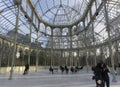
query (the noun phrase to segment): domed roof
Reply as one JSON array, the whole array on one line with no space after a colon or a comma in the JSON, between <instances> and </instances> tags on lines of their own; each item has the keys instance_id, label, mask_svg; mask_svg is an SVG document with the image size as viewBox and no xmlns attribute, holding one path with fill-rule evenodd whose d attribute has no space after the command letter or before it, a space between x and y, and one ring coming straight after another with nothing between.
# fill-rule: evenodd
<instances>
[{"instance_id":1,"label":"domed roof","mask_svg":"<svg viewBox=\"0 0 120 87\"><path fill-rule=\"evenodd\" d=\"M35 2L33 2L36 9L38 13L42 20L43 20L50 24L55 25L70 25L74 23L79 20L80 20L80 19L82 16L87 6L89 0L38 0Z\"/></svg>"}]
</instances>

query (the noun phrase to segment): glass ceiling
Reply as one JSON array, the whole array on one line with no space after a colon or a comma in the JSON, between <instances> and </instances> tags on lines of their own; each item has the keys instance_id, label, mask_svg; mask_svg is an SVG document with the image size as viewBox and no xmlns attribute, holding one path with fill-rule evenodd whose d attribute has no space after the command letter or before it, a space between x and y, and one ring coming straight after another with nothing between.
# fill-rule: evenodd
<instances>
[{"instance_id":1,"label":"glass ceiling","mask_svg":"<svg viewBox=\"0 0 120 87\"><path fill-rule=\"evenodd\" d=\"M82 16L90 0L34 0L34 2L33 2L36 9L39 15L42 19L43 20L50 24L57 25L69 25L79 20L80 20L80 19Z\"/></svg>"},{"instance_id":2,"label":"glass ceiling","mask_svg":"<svg viewBox=\"0 0 120 87\"><path fill-rule=\"evenodd\" d=\"M77 48L82 46L84 37L83 38L84 32L84 28L87 28L87 36L88 38L92 38L93 34L96 39L96 43L101 43L107 40L108 36L106 30L106 25L104 7L102 3L103 0L21 0L22 2L20 10L19 24L18 29L19 36L26 35L30 36L30 27L32 30L31 38L32 42L35 42L37 38L37 29L39 33L39 42L43 44L41 46L46 47L50 45L52 40L51 37L53 34L53 42L55 47L58 48L70 48L70 44L71 40L72 42L73 47ZM10 39L14 39L12 37L8 35L9 30L10 31L14 31L16 23L16 17L18 9L18 7L14 4L13 0L0 0L0 31L1 37L4 36ZM114 28L111 28L111 36L115 36L119 35L120 29L120 21L119 23L120 15L120 0L108 0L106 4L108 13L109 21L111 25ZM91 32L93 27L94 29L94 33ZM72 32L70 37L70 28ZM22 37L18 37L22 39L24 38ZM86 24L83 24L83 20L84 22ZM52 35L52 31L53 29L53 33ZM32 24L31 22L32 19Z\"/></svg>"}]
</instances>

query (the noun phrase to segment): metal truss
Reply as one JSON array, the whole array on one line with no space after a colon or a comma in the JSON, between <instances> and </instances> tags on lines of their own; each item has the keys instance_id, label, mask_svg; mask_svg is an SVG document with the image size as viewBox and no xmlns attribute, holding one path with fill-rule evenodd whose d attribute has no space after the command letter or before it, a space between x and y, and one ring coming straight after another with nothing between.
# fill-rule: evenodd
<instances>
[{"instance_id":1,"label":"metal truss","mask_svg":"<svg viewBox=\"0 0 120 87\"><path fill-rule=\"evenodd\" d=\"M74 56L74 52L78 52L77 54L78 58L81 55L87 55L85 60L88 67L88 60L87 62L88 54L94 55L94 60L97 54L96 50L101 49L105 52L106 49L109 49L109 54L112 53L111 49L118 48L119 48L120 34L120 0L0 0L0 36L1 40L5 39L6 40L10 40L10 42L15 42L11 44L17 45L15 44L20 43L29 46L29 58L28 62L30 62L30 56L32 48L32 47L36 49L38 51L39 49L43 50L48 51L52 54L53 54L55 50L58 55L59 51L60 53L59 57L63 57L66 56L71 58ZM55 55L50 55L50 59L51 58ZM16 48L17 47L14 47L14 52ZM107 53L103 54L107 56ZM38 54L36 54L36 57L38 57ZM71 65L74 62L70 62ZM96 61L95 59L95 65L96 63L97 59ZM113 46L117 46L116 48ZM92 50L92 52L88 51ZM111 54L112 56L113 58L113 54ZM36 62L36 66L38 65ZM114 62L113 60L110 61ZM2 40L1 43L2 44Z\"/></svg>"}]
</instances>

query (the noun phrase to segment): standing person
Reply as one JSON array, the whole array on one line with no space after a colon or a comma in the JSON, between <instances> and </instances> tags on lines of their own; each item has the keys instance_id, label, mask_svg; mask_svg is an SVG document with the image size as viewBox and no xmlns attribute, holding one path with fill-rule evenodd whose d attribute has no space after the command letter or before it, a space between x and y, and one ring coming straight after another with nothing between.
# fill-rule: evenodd
<instances>
[{"instance_id":1,"label":"standing person","mask_svg":"<svg viewBox=\"0 0 120 87\"><path fill-rule=\"evenodd\" d=\"M94 69L94 78L96 82L96 87L103 87L104 86L102 73L102 63L97 63L97 65Z\"/></svg>"},{"instance_id":2,"label":"standing person","mask_svg":"<svg viewBox=\"0 0 120 87\"><path fill-rule=\"evenodd\" d=\"M106 85L106 87L110 87L110 81L108 73L110 72L106 64L104 62L103 67L103 73L102 71L103 74L104 86L105 87L105 83Z\"/></svg>"},{"instance_id":3,"label":"standing person","mask_svg":"<svg viewBox=\"0 0 120 87\"><path fill-rule=\"evenodd\" d=\"M53 75L53 69L50 65L49 71L52 72Z\"/></svg>"},{"instance_id":4,"label":"standing person","mask_svg":"<svg viewBox=\"0 0 120 87\"><path fill-rule=\"evenodd\" d=\"M28 74L29 68L29 64L27 64L26 63L25 68L23 75L24 75Z\"/></svg>"},{"instance_id":5,"label":"standing person","mask_svg":"<svg viewBox=\"0 0 120 87\"><path fill-rule=\"evenodd\" d=\"M66 74L68 74L69 70L67 66L66 67L66 64L64 69L66 70Z\"/></svg>"},{"instance_id":6,"label":"standing person","mask_svg":"<svg viewBox=\"0 0 120 87\"><path fill-rule=\"evenodd\" d=\"M120 76L120 61L118 64L118 73Z\"/></svg>"}]
</instances>

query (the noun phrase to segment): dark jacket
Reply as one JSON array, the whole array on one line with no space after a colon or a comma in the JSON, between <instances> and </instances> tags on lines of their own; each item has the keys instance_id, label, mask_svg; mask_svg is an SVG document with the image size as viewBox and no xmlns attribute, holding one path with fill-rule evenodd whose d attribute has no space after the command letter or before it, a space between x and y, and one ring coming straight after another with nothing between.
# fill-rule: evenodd
<instances>
[{"instance_id":1,"label":"dark jacket","mask_svg":"<svg viewBox=\"0 0 120 87\"><path fill-rule=\"evenodd\" d=\"M103 72L103 78L104 80L108 80L109 78L108 72L109 73L110 72L106 65L103 65L103 69L102 74Z\"/></svg>"},{"instance_id":2,"label":"dark jacket","mask_svg":"<svg viewBox=\"0 0 120 87\"><path fill-rule=\"evenodd\" d=\"M103 80L102 73L102 71L101 64L97 64L97 65L94 70L95 80Z\"/></svg>"}]
</instances>

